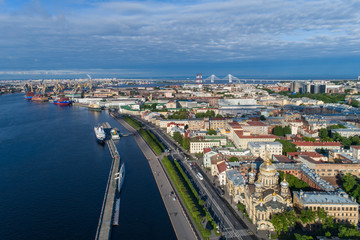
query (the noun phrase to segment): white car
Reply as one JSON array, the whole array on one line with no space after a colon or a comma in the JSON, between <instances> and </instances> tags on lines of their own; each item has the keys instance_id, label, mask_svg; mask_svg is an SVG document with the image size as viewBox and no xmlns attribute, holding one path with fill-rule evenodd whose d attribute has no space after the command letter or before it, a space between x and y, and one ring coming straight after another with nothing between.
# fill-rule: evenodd
<instances>
[{"instance_id":1,"label":"white car","mask_svg":"<svg viewBox=\"0 0 360 240\"><path fill-rule=\"evenodd\" d=\"M197 176L200 180L203 180L203 177L201 173L199 172L198 171Z\"/></svg>"}]
</instances>

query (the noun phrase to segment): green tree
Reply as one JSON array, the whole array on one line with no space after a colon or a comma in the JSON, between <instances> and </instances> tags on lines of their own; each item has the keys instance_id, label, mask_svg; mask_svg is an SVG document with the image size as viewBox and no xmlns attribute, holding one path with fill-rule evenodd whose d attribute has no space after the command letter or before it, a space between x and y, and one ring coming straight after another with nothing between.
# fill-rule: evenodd
<instances>
[{"instance_id":1,"label":"green tree","mask_svg":"<svg viewBox=\"0 0 360 240\"><path fill-rule=\"evenodd\" d=\"M303 137L301 138L305 141L309 141L314 142L317 140L315 138L311 137Z\"/></svg>"},{"instance_id":2,"label":"green tree","mask_svg":"<svg viewBox=\"0 0 360 240\"><path fill-rule=\"evenodd\" d=\"M220 114L218 114L217 113L216 118L222 118L224 117Z\"/></svg>"},{"instance_id":3,"label":"green tree","mask_svg":"<svg viewBox=\"0 0 360 240\"><path fill-rule=\"evenodd\" d=\"M276 139L276 141L280 142L283 146L283 155L286 155L288 151L289 152L295 152L299 149L296 148L296 145L291 142L287 140Z\"/></svg>"},{"instance_id":4,"label":"green tree","mask_svg":"<svg viewBox=\"0 0 360 240\"><path fill-rule=\"evenodd\" d=\"M186 137L184 139L183 137L182 143L182 147L187 150L189 151L190 149L190 139Z\"/></svg>"},{"instance_id":5,"label":"green tree","mask_svg":"<svg viewBox=\"0 0 360 240\"><path fill-rule=\"evenodd\" d=\"M348 173L342 178L344 190L347 192L351 191L354 187L356 184L357 186L357 181L355 176L349 173Z\"/></svg>"},{"instance_id":6,"label":"green tree","mask_svg":"<svg viewBox=\"0 0 360 240\"><path fill-rule=\"evenodd\" d=\"M301 235L297 233L294 234L296 240L313 240L313 237L311 236L305 235Z\"/></svg>"},{"instance_id":7,"label":"green tree","mask_svg":"<svg viewBox=\"0 0 360 240\"><path fill-rule=\"evenodd\" d=\"M296 216L294 211L288 211L290 212L286 212L273 215L270 221L274 226L276 232L279 234L282 232L286 233L287 232L288 232L291 227L295 226L296 220Z\"/></svg>"},{"instance_id":8,"label":"green tree","mask_svg":"<svg viewBox=\"0 0 360 240\"><path fill-rule=\"evenodd\" d=\"M350 104L351 106L355 107L359 107L359 101L355 100L352 100Z\"/></svg>"},{"instance_id":9,"label":"green tree","mask_svg":"<svg viewBox=\"0 0 360 240\"><path fill-rule=\"evenodd\" d=\"M182 143L183 137L181 134L182 133L176 132L174 132L173 135L174 140L180 144Z\"/></svg>"},{"instance_id":10,"label":"green tree","mask_svg":"<svg viewBox=\"0 0 360 240\"><path fill-rule=\"evenodd\" d=\"M317 213L311 210L312 209L308 209L306 210L302 210L300 215L300 219L304 224L308 223L312 223L316 220L317 216Z\"/></svg>"},{"instance_id":11,"label":"green tree","mask_svg":"<svg viewBox=\"0 0 360 240\"><path fill-rule=\"evenodd\" d=\"M327 215L326 211L322 208L318 208L317 213L318 219L322 222L326 220Z\"/></svg>"},{"instance_id":12,"label":"green tree","mask_svg":"<svg viewBox=\"0 0 360 240\"><path fill-rule=\"evenodd\" d=\"M280 126L275 126L273 130L273 134L277 136L284 136L284 132L282 127Z\"/></svg>"},{"instance_id":13,"label":"green tree","mask_svg":"<svg viewBox=\"0 0 360 240\"><path fill-rule=\"evenodd\" d=\"M285 126L283 129L284 135L289 134L293 133L291 131L291 130L290 126Z\"/></svg>"},{"instance_id":14,"label":"green tree","mask_svg":"<svg viewBox=\"0 0 360 240\"><path fill-rule=\"evenodd\" d=\"M319 131L318 136L322 139L329 137L328 132L328 130L324 128L323 128L319 129Z\"/></svg>"},{"instance_id":15,"label":"green tree","mask_svg":"<svg viewBox=\"0 0 360 240\"><path fill-rule=\"evenodd\" d=\"M261 121L265 121L266 119L264 115L261 115L260 118Z\"/></svg>"},{"instance_id":16,"label":"green tree","mask_svg":"<svg viewBox=\"0 0 360 240\"><path fill-rule=\"evenodd\" d=\"M217 134L216 130L212 129L209 129L207 133L207 135L217 135Z\"/></svg>"},{"instance_id":17,"label":"green tree","mask_svg":"<svg viewBox=\"0 0 360 240\"><path fill-rule=\"evenodd\" d=\"M234 157L230 157L229 162L235 162L239 161L238 158L237 158L233 156Z\"/></svg>"}]
</instances>

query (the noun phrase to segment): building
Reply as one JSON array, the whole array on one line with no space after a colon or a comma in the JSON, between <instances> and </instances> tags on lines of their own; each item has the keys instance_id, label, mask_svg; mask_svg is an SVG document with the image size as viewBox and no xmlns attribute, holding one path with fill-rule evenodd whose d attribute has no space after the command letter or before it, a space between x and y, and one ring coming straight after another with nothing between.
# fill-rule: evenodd
<instances>
[{"instance_id":1,"label":"building","mask_svg":"<svg viewBox=\"0 0 360 240\"><path fill-rule=\"evenodd\" d=\"M312 152L323 149L325 150L329 150L340 149L342 145L338 142L310 142L302 141L300 142L293 142L300 150L304 152L308 151Z\"/></svg>"},{"instance_id":2,"label":"building","mask_svg":"<svg viewBox=\"0 0 360 240\"><path fill-rule=\"evenodd\" d=\"M294 207L301 209L310 209L316 211L320 208L324 209L329 216L333 217L335 221L343 223L347 223L354 224L356 227L358 223L358 211L359 205L354 200L350 199L348 195L344 193L338 192L312 192L294 191L293 194L294 198L293 203Z\"/></svg>"},{"instance_id":3,"label":"building","mask_svg":"<svg viewBox=\"0 0 360 240\"><path fill-rule=\"evenodd\" d=\"M248 144L248 148L254 156L259 157L263 159L269 159L273 157L273 155L281 155L282 153L283 146L282 145L280 142L249 142Z\"/></svg>"},{"instance_id":4,"label":"building","mask_svg":"<svg viewBox=\"0 0 360 240\"><path fill-rule=\"evenodd\" d=\"M268 134L270 135L250 135L247 133L242 132L244 131L234 131L234 134L232 135L233 139L232 139L236 147L239 148L245 149L248 147L248 143L251 142L274 142L278 137L274 135Z\"/></svg>"},{"instance_id":5,"label":"building","mask_svg":"<svg viewBox=\"0 0 360 240\"><path fill-rule=\"evenodd\" d=\"M226 185L226 174L227 166L225 161L221 161L215 160L211 162L211 175L218 178L220 186L221 185Z\"/></svg>"},{"instance_id":6,"label":"building","mask_svg":"<svg viewBox=\"0 0 360 240\"><path fill-rule=\"evenodd\" d=\"M337 129L332 129L331 132L332 135L336 133L340 134L340 136L349 138L350 137L356 136L360 136L360 128L341 128Z\"/></svg>"},{"instance_id":7,"label":"building","mask_svg":"<svg viewBox=\"0 0 360 240\"><path fill-rule=\"evenodd\" d=\"M231 193L233 200L244 204L249 217L259 230L268 230L273 231L274 227L270 221L271 217L275 214L291 210L292 206L291 196L288 183L284 181L278 184L278 175L276 166L268 160L260 165L259 172L256 180L256 173L254 168L249 174L248 182L245 185L238 174L232 175L231 173L227 174L227 186L229 193Z\"/></svg>"},{"instance_id":8,"label":"building","mask_svg":"<svg viewBox=\"0 0 360 240\"><path fill-rule=\"evenodd\" d=\"M218 153L214 151L210 151L212 150L209 151L205 153L204 152L203 163L205 168L210 168L211 166L211 161L212 157L217 155Z\"/></svg>"},{"instance_id":9,"label":"building","mask_svg":"<svg viewBox=\"0 0 360 240\"><path fill-rule=\"evenodd\" d=\"M251 121L249 122L240 124L244 132L250 132L250 134L252 134L265 135L269 133L269 126L260 121Z\"/></svg>"},{"instance_id":10,"label":"building","mask_svg":"<svg viewBox=\"0 0 360 240\"><path fill-rule=\"evenodd\" d=\"M190 144L190 153L203 153L204 149L204 148L219 147L220 145L220 141L191 141Z\"/></svg>"}]
</instances>

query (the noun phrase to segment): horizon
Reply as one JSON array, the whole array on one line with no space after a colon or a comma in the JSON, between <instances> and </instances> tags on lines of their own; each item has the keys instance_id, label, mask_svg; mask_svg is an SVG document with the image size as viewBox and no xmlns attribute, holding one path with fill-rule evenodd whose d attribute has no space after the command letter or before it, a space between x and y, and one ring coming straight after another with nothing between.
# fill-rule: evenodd
<instances>
[{"instance_id":1,"label":"horizon","mask_svg":"<svg viewBox=\"0 0 360 240\"><path fill-rule=\"evenodd\" d=\"M105 72L115 70L117 74L127 77L191 77L197 74L225 76L230 73L240 78L246 77L253 78L346 79L356 79L360 74L358 67L360 63L360 34L359 19L354 10L360 8L360 2L345 1L340 4L323 0L295 1L284 1L270 0L265 4L261 1L240 1L228 0L224 1L202 0L181 2L161 0L144 1L90 0L65 0L60 2L53 0L0 0L0 29L5 33L0 42L0 72L37 71L42 68L46 71L79 71L87 74L95 69Z\"/></svg>"}]
</instances>

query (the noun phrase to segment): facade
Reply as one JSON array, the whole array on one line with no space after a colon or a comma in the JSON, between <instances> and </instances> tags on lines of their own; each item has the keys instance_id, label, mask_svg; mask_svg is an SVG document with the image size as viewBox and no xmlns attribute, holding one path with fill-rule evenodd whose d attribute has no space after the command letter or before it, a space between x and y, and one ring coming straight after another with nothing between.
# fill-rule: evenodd
<instances>
[{"instance_id":1,"label":"facade","mask_svg":"<svg viewBox=\"0 0 360 240\"><path fill-rule=\"evenodd\" d=\"M282 145L280 142L249 142L248 144L248 148L254 156L259 157L263 159L268 159L272 158L273 155L281 155L282 153L283 146Z\"/></svg>"},{"instance_id":2,"label":"facade","mask_svg":"<svg viewBox=\"0 0 360 240\"><path fill-rule=\"evenodd\" d=\"M293 192L294 198L293 202L294 206L300 209L310 209L314 211L318 210L320 208L324 209L327 214L333 217L335 221L343 223L348 223L353 224L357 226L359 214L358 213L359 204L355 201L349 198L348 194L337 192L310 192L296 191Z\"/></svg>"},{"instance_id":3,"label":"facade","mask_svg":"<svg viewBox=\"0 0 360 240\"><path fill-rule=\"evenodd\" d=\"M300 142L293 142L296 146L300 148L300 150L306 152L306 151L310 151L314 152L314 151L323 149L325 150L329 150L340 149L342 145L338 142L308 142L302 141Z\"/></svg>"},{"instance_id":4,"label":"facade","mask_svg":"<svg viewBox=\"0 0 360 240\"><path fill-rule=\"evenodd\" d=\"M220 141L193 141L191 142L190 143L190 153L203 153L204 149L205 148L214 147L214 146L216 147L220 146Z\"/></svg>"},{"instance_id":5,"label":"facade","mask_svg":"<svg viewBox=\"0 0 360 240\"><path fill-rule=\"evenodd\" d=\"M345 137L347 137L360 136L360 128L342 128L340 129L332 129L331 132L332 135L336 133L340 134L340 136Z\"/></svg>"},{"instance_id":6,"label":"facade","mask_svg":"<svg viewBox=\"0 0 360 240\"><path fill-rule=\"evenodd\" d=\"M245 149L248 147L248 143L251 142L274 142L277 138L277 136L273 135L246 135L242 132L244 131L234 131L235 134L233 136L233 141L236 147L243 149Z\"/></svg>"},{"instance_id":7,"label":"facade","mask_svg":"<svg viewBox=\"0 0 360 240\"><path fill-rule=\"evenodd\" d=\"M269 126L265 125L263 122L257 121L250 121L252 122L248 122L245 124L241 124L243 131L247 132L251 132L249 133L252 134L265 135L269 133Z\"/></svg>"},{"instance_id":8,"label":"facade","mask_svg":"<svg viewBox=\"0 0 360 240\"><path fill-rule=\"evenodd\" d=\"M291 210L292 206L291 196L289 188L289 184L285 181L281 182L280 187L278 183L278 175L276 166L267 160L260 166L258 175L257 176L254 168L249 174L248 182L244 184L239 175L235 173L233 177L231 173L227 174L228 190L231 194L234 201L240 202L246 206L246 210L250 218L259 230L268 230L273 231L274 227L270 221L271 217L275 214Z\"/></svg>"}]
</instances>

